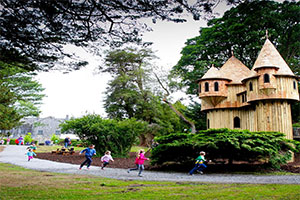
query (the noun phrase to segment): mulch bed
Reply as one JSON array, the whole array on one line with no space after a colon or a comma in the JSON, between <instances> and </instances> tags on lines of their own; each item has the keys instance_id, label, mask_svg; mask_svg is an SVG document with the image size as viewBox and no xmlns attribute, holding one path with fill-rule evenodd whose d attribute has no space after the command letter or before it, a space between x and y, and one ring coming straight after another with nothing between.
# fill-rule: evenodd
<instances>
[{"instance_id":1,"label":"mulch bed","mask_svg":"<svg viewBox=\"0 0 300 200\"><path fill-rule=\"evenodd\" d=\"M242 164L236 163L232 165L220 164L215 164L211 163L207 169L207 172L218 173L227 173L239 171L247 172L260 171L265 171L262 165L256 164ZM59 162L67 163L76 164L80 165L85 159L85 155L81 155L77 152L72 155L64 155L48 153L38 153L37 158L54 161ZM137 153L131 152L127 158L114 158L115 161L110 163L107 167L112 168L122 168L126 169L135 167L134 161ZM150 161L145 161L145 169L149 170L164 171L171 171L186 172L190 170L193 166L172 165L156 166L150 166ZM300 154L297 154L296 157L295 162L284 165L281 168L281 170L294 173L300 173ZM101 166L102 163L99 157L94 157L92 164L94 166ZM151 156L147 152L146 157Z\"/></svg>"}]
</instances>

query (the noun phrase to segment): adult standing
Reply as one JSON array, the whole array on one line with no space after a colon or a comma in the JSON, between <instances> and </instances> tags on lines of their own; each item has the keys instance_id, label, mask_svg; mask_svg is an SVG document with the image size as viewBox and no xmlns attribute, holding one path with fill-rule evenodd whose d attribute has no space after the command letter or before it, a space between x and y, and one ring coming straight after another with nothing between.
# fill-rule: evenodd
<instances>
[{"instance_id":1,"label":"adult standing","mask_svg":"<svg viewBox=\"0 0 300 200\"><path fill-rule=\"evenodd\" d=\"M65 145L65 149L66 147L67 149L70 142L70 138L68 137L66 137L64 141Z\"/></svg>"}]
</instances>

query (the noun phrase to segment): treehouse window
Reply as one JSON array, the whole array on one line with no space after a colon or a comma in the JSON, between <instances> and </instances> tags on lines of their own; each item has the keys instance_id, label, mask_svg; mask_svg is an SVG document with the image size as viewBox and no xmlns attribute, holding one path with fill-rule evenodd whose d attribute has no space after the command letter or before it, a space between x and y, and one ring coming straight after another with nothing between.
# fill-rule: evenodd
<instances>
[{"instance_id":1,"label":"treehouse window","mask_svg":"<svg viewBox=\"0 0 300 200\"><path fill-rule=\"evenodd\" d=\"M251 81L249 84L249 90L252 91L253 91L253 85Z\"/></svg>"},{"instance_id":2,"label":"treehouse window","mask_svg":"<svg viewBox=\"0 0 300 200\"><path fill-rule=\"evenodd\" d=\"M201 83L199 83L199 93L201 93Z\"/></svg>"},{"instance_id":3,"label":"treehouse window","mask_svg":"<svg viewBox=\"0 0 300 200\"><path fill-rule=\"evenodd\" d=\"M235 117L234 120L234 128L240 128L240 118L239 117Z\"/></svg>"},{"instance_id":4,"label":"treehouse window","mask_svg":"<svg viewBox=\"0 0 300 200\"><path fill-rule=\"evenodd\" d=\"M214 89L215 91L219 91L219 86L218 82L215 82L214 85Z\"/></svg>"},{"instance_id":5,"label":"treehouse window","mask_svg":"<svg viewBox=\"0 0 300 200\"><path fill-rule=\"evenodd\" d=\"M297 86L296 88L296 81L293 81L293 86L296 91Z\"/></svg>"},{"instance_id":6,"label":"treehouse window","mask_svg":"<svg viewBox=\"0 0 300 200\"><path fill-rule=\"evenodd\" d=\"M211 128L210 127L210 121L211 120L207 119L207 129Z\"/></svg>"},{"instance_id":7,"label":"treehouse window","mask_svg":"<svg viewBox=\"0 0 300 200\"><path fill-rule=\"evenodd\" d=\"M270 78L269 74L264 74L264 83L270 83Z\"/></svg>"},{"instance_id":8,"label":"treehouse window","mask_svg":"<svg viewBox=\"0 0 300 200\"><path fill-rule=\"evenodd\" d=\"M205 92L208 92L209 90L209 83L207 82L205 82Z\"/></svg>"}]
</instances>

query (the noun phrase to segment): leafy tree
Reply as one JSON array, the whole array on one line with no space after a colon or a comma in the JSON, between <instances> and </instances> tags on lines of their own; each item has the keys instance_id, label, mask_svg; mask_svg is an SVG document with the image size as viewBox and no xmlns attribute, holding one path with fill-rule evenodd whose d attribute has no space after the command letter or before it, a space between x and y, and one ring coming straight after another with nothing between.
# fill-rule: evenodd
<instances>
[{"instance_id":1,"label":"leafy tree","mask_svg":"<svg viewBox=\"0 0 300 200\"><path fill-rule=\"evenodd\" d=\"M38 116L40 112L38 106L45 95L41 93L44 90L38 82L33 80L33 73L29 73L22 69L13 65L6 64L0 61L0 119L0 129L8 130L18 125L21 118L29 116Z\"/></svg>"},{"instance_id":2,"label":"leafy tree","mask_svg":"<svg viewBox=\"0 0 300 200\"><path fill-rule=\"evenodd\" d=\"M238 161L246 161L250 162L257 161L263 161L269 164L269 166L277 168L291 159L291 151L296 152L300 151L300 143L296 141L286 139L284 134L277 132L251 132L247 130L212 129L201 131L196 134L178 133L157 137L156 140L159 144L152 152L152 164L162 164L165 162L177 162L184 164L191 162L197 157L200 151L204 151L208 153L207 157L210 159L228 159L231 164L233 160Z\"/></svg>"},{"instance_id":3,"label":"leafy tree","mask_svg":"<svg viewBox=\"0 0 300 200\"><path fill-rule=\"evenodd\" d=\"M172 86L187 87L187 94L197 94L197 88L196 80L203 76L211 64L215 64L217 66L221 66L231 55L232 49L235 56L243 62L246 66L251 67L256 59L259 51L263 44L266 30L269 32L269 39L276 45L278 50L294 72L299 75L300 53L300 26L299 22L300 10L300 2L286 2L280 3L272 1L256 1L247 1L233 8L226 12L223 17L210 20L208 23L208 27L200 28L200 35L191 39L187 40L186 45L181 52L182 55L176 66L173 67L171 76L181 78L180 82L173 82Z\"/></svg>"},{"instance_id":4,"label":"leafy tree","mask_svg":"<svg viewBox=\"0 0 300 200\"><path fill-rule=\"evenodd\" d=\"M102 119L100 115L90 114L80 118L68 120L59 126L62 126L61 132L68 132L70 131L79 136L82 142L87 143L94 144L99 155L104 154L105 151L108 150L112 151L114 155L123 156L127 156L132 146L136 141L137 137L147 129L147 123L139 121L137 121L134 118L120 121L112 119Z\"/></svg>"},{"instance_id":5,"label":"leafy tree","mask_svg":"<svg viewBox=\"0 0 300 200\"><path fill-rule=\"evenodd\" d=\"M159 126L159 130L155 129L156 133L148 132L148 134L155 135L171 133L172 132L182 131L187 126L180 121L179 117L169 108L161 102L162 97L159 94L155 95L151 87L152 83L151 74L152 70L150 61L152 61L155 57L152 51L148 49L124 48L126 49L122 49L109 51L105 60L106 65L102 72L108 72L114 76L113 80L109 82L106 92L107 95L105 99L105 108L108 115L111 118L121 119L134 118L145 121L151 125L151 126L155 124ZM177 107L183 104L177 103Z\"/></svg>"},{"instance_id":6,"label":"leafy tree","mask_svg":"<svg viewBox=\"0 0 300 200\"><path fill-rule=\"evenodd\" d=\"M153 110L151 106L151 102L154 98L147 83L149 83L149 72L151 66L149 61L155 57L152 51L148 49L143 49L139 50L134 48L127 48L123 49L109 51L105 59L106 65L102 72L108 72L114 76L113 80L109 82L108 87L106 92L107 96L105 100L105 108L110 118L115 118L122 119L135 117L147 121L151 123L151 114L153 114Z\"/></svg>"},{"instance_id":7,"label":"leafy tree","mask_svg":"<svg viewBox=\"0 0 300 200\"><path fill-rule=\"evenodd\" d=\"M31 69L35 69L38 62L45 70L52 67L57 60L65 56L72 57L63 51L63 45L68 44L73 44L77 46L90 47L97 51L98 47L106 44L117 45L128 42L139 42L143 31L150 29L143 23L142 19L151 18L154 24L158 20L166 20L176 22L184 22L183 11L191 12L196 20L200 18L200 13L204 11L211 13L213 6L219 2L218 0L197 0L192 4L186 0L181 1L175 0L137 1L122 1L118 0L102 1L91 0L87 1L75 1L29 0L25 1L13 0L2 0L0 3L0 34L0 60L10 63L17 61L26 65L22 66ZM232 4L241 2L239 0L227 0L227 2ZM76 67L86 64L85 62L79 62Z\"/></svg>"}]
</instances>

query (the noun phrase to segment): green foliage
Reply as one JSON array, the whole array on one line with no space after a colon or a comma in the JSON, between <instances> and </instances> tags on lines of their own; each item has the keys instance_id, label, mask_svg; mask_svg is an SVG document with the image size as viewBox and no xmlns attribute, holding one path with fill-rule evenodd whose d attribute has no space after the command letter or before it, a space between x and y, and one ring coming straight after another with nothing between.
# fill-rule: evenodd
<instances>
[{"instance_id":1,"label":"green foliage","mask_svg":"<svg viewBox=\"0 0 300 200\"><path fill-rule=\"evenodd\" d=\"M105 104L104 107L110 118L122 120L120 119L134 118L145 121L151 125L146 134L153 135L168 134L174 132L182 131L186 128L188 128L172 110L166 104L161 101L162 97L154 94L151 87L153 80L151 80L152 67L150 63L155 57L154 53L149 49L144 49L126 48L122 49L114 50L107 52L105 60L106 65L103 70L103 72L108 72L115 76L113 80L109 82L106 92ZM178 101L174 107L181 107L187 109Z\"/></svg>"},{"instance_id":2,"label":"green foliage","mask_svg":"<svg viewBox=\"0 0 300 200\"><path fill-rule=\"evenodd\" d=\"M300 122L296 123L295 124L294 122L293 127L299 128L300 126Z\"/></svg>"},{"instance_id":3,"label":"green foliage","mask_svg":"<svg viewBox=\"0 0 300 200\"><path fill-rule=\"evenodd\" d=\"M300 28L299 24L300 8L300 2L287 2L280 3L273 1L247 1L231 9L224 14L222 18L211 19L208 23L208 27L201 28L199 36L187 40L186 45L181 52L182 55L176 66L173 67L171 76L181 78L181 81L170 84L175 87L188 87L187 93L192 94L197 94L197 84L196 80L203 76L210 66L214 63L217 67L221 67L227 59L231 57L231 51L233 50L235 56L243 62L246 66L251 67L256 59L259 51L264 42L266 29L269 33L269 39L276 45L279 52L294 72L299 75L300 71L299 65L300 61Z\"/></svg>"},{"instance_id":4,"label":"green foliage","mask_svg":"<svg viewBox=\"0 0 300 200\"><path fill-rule=\"evenodd\" d=\"M100 115L90 114L81 118L73 119L66 121L61 125L62 129L61 131L64 132L72 131L74 134L78 135L80 139L84 142L88 144L94 144L97 151L98 155L104 154L105 150L110 150L114 155L119 156L127 156L129 152L137 137L147 129L147 123L139 121L137 121L134 118L120 121L111 119L102 119Z\"/></svg>"},{"instance_id":5,"label":"green foliage","mask_svg":"<svg viewBox=\"0 0 300 200\"><path fill-rule=\"evenodd\" d=\"M34 73L29 73L15 65L10 65L0 61L0 119L0 129L8 130L20 124L19 122L21 118L31 116L38 116L40 112L38 106L41 102L42 98L46 95L42 94L43 89L44 90L38 82L33 80Z\"/></svg>"},{"instance_id":6,"label":"green foliage","mask_svg":"<svg viewBox=\"0 0 300 200\"><path fill-rule=\"evenodd\" d=\"M51 137L51 142L52 140L53 144L58 144L60 139L57 135L53 134Z\"/></svg>"},{"instance_id":7,"label":"green foliage","mask_svg":"<svg viewBox=\"0 0 300 200\"><path fill-rule=\"evenodd\" d=\"M157 137L156 140L159 144L158 147L154 148L152 152L152 164L162 164L167 161L182 163L186 163L194 160L198 155L200 151L206 151L208 159L218 159L218 158L231 160L252 162L255 161L266 161L271 167L278 168L282 164L287 162L291 157L291 151L296 152L300 150L300 143L296 141L285 139L284 134L277 132L251 132L247 130L230 130L225 128L223 129L211 129L200 132L196 134L178 133L165 136Z\"/></svg>"},{"instance_id":8,"label":"green foliage","mask_svg":"<svg viewBox=\"0 0 300 200\"><path fill-rule=\"evenodd\" d=\"M25 135L24 140L24 144L31 143L33 139L32 139L31 135L33 135L29 132Z\"/></svg>"}]
</instances>

